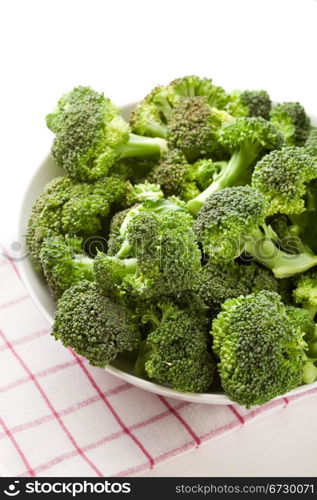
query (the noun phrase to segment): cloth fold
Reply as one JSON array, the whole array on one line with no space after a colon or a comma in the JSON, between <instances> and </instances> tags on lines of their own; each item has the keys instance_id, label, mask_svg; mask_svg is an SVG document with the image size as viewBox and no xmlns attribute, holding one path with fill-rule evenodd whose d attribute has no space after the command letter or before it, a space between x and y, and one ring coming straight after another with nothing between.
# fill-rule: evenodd
<instances>
[{"instance_id":1,"label":"cloth fold","mask_svg":"<svg viewBox=\"0 0 317 500\"><path fill-rule=\"evenodd\" d=\"M137 474L152 468L157 464L197 447L251 422L255 419L282 409L292 402L317 393L317 389L310 389L299 395L280 399L249 411L236 405L216 406L193 404L156 395L136 388L101 369L91 367L86 360L50 337L50 327L47 321L37 309L22 283L18 268L3 251L0 261L0 364L1 368L0 387L0 473L5 476L125 476Z\"/></svg>"}]
</instances>

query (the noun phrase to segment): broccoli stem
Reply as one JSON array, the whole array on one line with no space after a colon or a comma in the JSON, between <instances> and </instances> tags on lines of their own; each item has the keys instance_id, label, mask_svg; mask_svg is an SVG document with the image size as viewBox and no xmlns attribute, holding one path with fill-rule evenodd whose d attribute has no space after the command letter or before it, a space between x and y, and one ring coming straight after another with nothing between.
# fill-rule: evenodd
<instances>
[{"instance_id":1,"label":"broccoli stem","mask_svg":"<svg viewBox=\"0 0 317 500\"><path fill-rule=\"evenodd\" d=\"M219 175L215 177L212 183L201 193L187 203L187 208L192 215L196 216L197 214L204 204L206 200L210 195L227 187L246 184L250 181L251 174L249 167L258 156L262 148L262 146L258 143L252 143L250 144L241 146L239 149L234 152L226 166L221 171Z\"/></svg>"},{"instance_id":2,"label":"broccoli stem","mask_svg":"<svg viewBox=\"0 0 317 500\"><path fill-rule=\"evenodd\" d=\"M120 157L122 158L140 156L148 156L159 155L163 152L166 152L168 149L166 140L162 138L157 137L153 138L141 136L131 133L130 133L128 142L124 145L120 153Z\"/></svg>"},{"instance_id":3,"label":"broccoli stem","mask_svg":"<svg viewBox=\"0 0 317 500\"><path fill-rule=\"evenodd\" d=\"M261 264L271 270L276 278L287 278L306 271L312 267L317 265L317 256L312 253L309 249L303 247L303 251L298 254L289 254L277 248L271 238L266 236L271 233L270 229L263 224L263 233L260 228L252 232L250 236L245 238L244 246L244 250L251 255Z\"/></svg>"}]
</instances>

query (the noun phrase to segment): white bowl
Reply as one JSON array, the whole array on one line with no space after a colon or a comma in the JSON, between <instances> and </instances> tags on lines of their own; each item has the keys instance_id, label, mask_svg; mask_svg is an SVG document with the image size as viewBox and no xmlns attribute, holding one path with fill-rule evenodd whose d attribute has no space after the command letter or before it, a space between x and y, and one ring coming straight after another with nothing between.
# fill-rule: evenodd
<instances>
[{"instance_id":1,"label":"white bowl","mask_svg":"<svg viewBox=\"0 0 317 500\"><path fill-rule=\"evenodd\" d=\"M161 385L145 380L134 375L134 370L133 363L119 358L106 368L107 371L133 385L148 391L165 396L196 403L212 404L217 405L224 405L233 403L229 397L222 392L211 392L198 394L192 393L182 393ZM19 238L25 253L21 255L27 255L27 250L25 246L25 237L27 225L33 204L42 191L45 184L57 176L64 175L64 171L55 165L50 156L47 156L34 174L26 191L21 207L19 222ZM55 309L55 304L50 295L44 279L41 274L34 270L29 258L25 258L20 264L20 269L23 280L32 298L39 309L51 325L53 322L53 317ZM312 384L301 386L292 391L287 394L281 395L277 399L287 396L298 394L312 388L317 387L317 382ZM122 114L128 120L134 103L121 108ZM317 118L311 117L313 123L317 126Z\"/></svg>"}]
</instances>

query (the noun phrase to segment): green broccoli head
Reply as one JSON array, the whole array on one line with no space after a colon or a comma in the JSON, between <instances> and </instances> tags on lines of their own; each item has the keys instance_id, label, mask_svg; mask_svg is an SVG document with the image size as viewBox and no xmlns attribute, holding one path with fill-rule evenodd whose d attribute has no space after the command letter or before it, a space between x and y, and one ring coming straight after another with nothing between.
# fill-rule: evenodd
<instances>
[{"instance_id":1,"label":"green broccoli head","mask_svg":"<svg viewBox=\"0 0 317 500\"><path fill-rule=\"evenodd\" d=\"M79 281L85 280L94 281L93 260L83 254L82 247L82 240L79 238L66 238L63 236L53 236L44 238L39 255L42 269L52 296L56 301L63 293L63 292Z\"/></svg>"},{"instance_id":2,"label":"green broccoli head","mask_svg":"<svg viewBox=\"0 0 317 500\"><path fill-rule=\"evenodd\" d=\"M278 293L280 289L280 281L275 278L271 272L263 267L253 263L246 265L239 264L235 262L214 262L210 260L206 265L202 267L199 280L199 287L198 291L199 297L205 302L211 316L216 316L220 311L223 303L228 299L246 295L263 290L267 290Z\"/></svg>"},{"instance_id":3,"label":"green broccoli head","mask_svg":"<svg viewBox=\"0 0 317 500\"><path fill-rule=\"evenodd\" d=\"M65 169L69 176L80 181L94 181L107 175L111 166L122 157L159 155L166 147L165 141L161 139L142 138L130 134L130 127L121 116L118 108L108 99L103 95L87 87L80 86L63 95L58 102L56 110L46 117L47 126L56 134L52 149L53 156L58 164Z\"/></svg>"},{"instance_id":4,"label":"green broccoli head","mask_svg":"<svg viewBox=\"0 0 317 500\"><path fill-rule=\"evenodd\" d=\"M305 144L305 149L307 153L317 160L317 128L312 128Z\"/></svg>"},{"instance_id":5,"label":"green broccoli head","mask_svg":"<svg viewBox=\"0 0 317 500\"><path fill-rule=\"evenodd\" d=\"M123 180L128 180L134 183L139 183L144 181L144 180L149 174L156 165L158 161L158 156L149 158L135 157L125 157L121 159L115 163L109 168L107 176L113 176L118 177Z\"/></svg>"},{"instance_id":6,"label":"green broccoli head","mask_svg":"<svg viewBox=\"0 0 317 500\"><path fill-rule=\"evenodd\" d=\"M94 269L97 286L104 294L110 297L123 297L125 294L122 283L129 274L135 275L137 270L137 260L134 258L119 259L114 256L112 256L99 252L94 260Z\"/></svg>"},{"instance_id":7,"label":"green broccoli head","mask_svg":"<svg viewBox=\"0 0 317 500\"><path fill-rule=\"evenodd\" d=\"M207 349L206 321L190 309L181 309L169 300L154 306L143 314L143 323L151 322L152 330L141 347L139 357L136 364L136 370L137 374L148 377L160 383L171 385L173 389L184 392L201 392L207 390L213 381L215 370L215 363L212 356Z\"/></svg>"},{"instance_id":8,"label":"green broccoli head","mask_svg":"<svg viewBox=\"0 0 317 500\"><path fill-rule=\"evenodd\" d=\"M78 354L87 358L93 366L104 367L117 357L120 352L134 350L139 344L140 336L131 312L125 306L110 299L102 294L95 283L83 280L66 290L58 302L52 333L55 338L60 340L67 347L72 347Z\"/></svg>"},{"instance_id":9,"label":"green broccoli head","mask_svg":"<svg viewBox=\"0 0 317 500\"><path fill-rule=\"evenodd\" d=\"M107 253L111 256L115 256L120 249L122 242L121 232L120 234L122 224L132 207L122 210L114 214L111 220L108 241L108 249Z\"/></svg>"},{"instance_id":10,"label":"green broccoli head","mask_svg":"<svg viewBox=\"0 0 317 500\"><path fill-rule=\"evenodd\" d=\"M307 186L309 182L317 178L317 163L307 154L303 148L293 146L284 148L279 151L274 151L262 158L255 167L252 178L252 185L260 191L267 199L270 205L268 213L271 215L279 213L290 214L299 214L305 210L305 196L307 192Z\"/></svg>"},{"instance_id":11,"label":"green broccoli head","mask_svg":"<svg viewBox=\"0 0 317 500\"><path fill-rule=\"evenodd\" d=\"M311 123L302 105L298 102L285 102L279 104L273 108L270 114L270 120L277 130L279 130L285 139L286 143L291 146L304 146L310 131Z\"/></svg>"},{"instance_id":12,"label":"green broccoli head","mask_svg":"<svg viewBox=\"0 0 317 500\"><path fill-rule=\"evenodd\" d=\"M111 209L115 206L120 207L125 197L126 189L126 183L117 178L111 177L103 179L92 184L84 183L79 184L67 177L59 177L54 179L46 185L42 193L33 206L27 229L26 241L33 263L40 270L41 264L39 255L43 239L47 237L70 234L88 237L96 234L102 230L103 222L109 216Z\"/></svg>"},{"instance_id":13,"label":"green broccoli head","mask_svg":"<svg viewBox=\"0 0 317 500\"><path fill-rule=\"evenodd\" d=\"M196 170L194 166L188 163L184 155L180 151L174 150L170 150L167 154L163 155L159 164L154 168L149 177L150 181L159 184L167 197L175 195L186 201L196 196L200 192L195 181Z\"/></svg>"},{"instance_id":14,"label":"green broccoli head","mask_svg":"<svg viewBox=\"0 0 317 500\"><path fill-rule=\"evenodd\" d=\"M303 375L303 357L306 346L303 337L305 333L301 327L295 323L290 313L295 308L283 305L278 294L266 290L261 292L229 300L224 303L222 311L212 323L213 349L220 360L218 367L223 388L234 401L247 407L262 404L279 395L288 392L301 384Z\"/></svg>"},{"instance_id":15,"label":"green broccoli head","mask_svg":"<svg viewBox=\"0 0 317 500\"><path fill-rule=\"evenodd\" d=\"M187 76L177 79L165 86L159 86L154 88L136 107L133 111L131 117L130 122L132 130L137 134L158 137L167 138L168 133L167 126L175 108L179 103L185 99L198 96L204 97L209 105L220 109L224 108L228 100L226 93L221 87L214 85L210 79L193 76Z\"/></svg>"},{"instance_id":16,"label":"green broccoli head","mask_svg":"<svg viewBox=\"0 0 317 500\"><path fill-rule=\"evenodd\" d=\"M241 254L246 237L264 223L266 215L267 204L263 195L255 189L249 186L237 186L239 187L226 188L211 195L207 200L199 212L195 224L195 230L198 240L202 243L205 253L214 259L227 260L231 260Z\"/></svg>"},{"instance_id":17,"label":"green broccoli head","mask_svg":"<svg viewBox=\"0 0 317 500\"><path fill-rule=\"evenodd\" d=\"M134 298L143 299L158 297L164 295L176 296L184 292L192 290L196 282L196 278L200 268L200 250L194 238L192 217L180 206L168 200L159 200L155 201L149 201L129 211L122 223L116 238L116 246L120 240L121 245L116 254L111 256L103 256L99 269L96 269L97 280L103 288L107 286L111 289L113 283L118 288L120 293L125 293ZM125 267L126 275L122 277L122 272ZM107 279L103 274L107 274Z\"/></svg>"},{"instance_id":18,"label":"green broccoli head","mask_svg":"<svg viewBox=\"0 0 317 500\"><path fill-rule=\"evenodd\" d=\"M303 332L303 338L305 342L304 346L303 359L302 379L302 383L307 384L313 383L317 378L317 369L316 365L317 353L317 326L312 317L311 310L302 309L295 307L288 307L287 311L289 319L293 322L294 327Z\"/></svg>"},{"instance_id":19,"label":"green broccoli head","mask_svg":"<svg viewBox=\"0 0 317 500\"><path fill-rule=\"evenodd\" d=\"M168 124L168 141L171 148L181 150L188 161L194 161L202 157L211 156L219 154L218 133L223 123L229 122L233 118L225 112L209 105L204 97L190 97L181 101L174 109Z\"/></svg>"},{"instance_id":20,"label":"green broccoli head","mask_svg":"<svg viewBox=\"0 0 317 500\"><path fill-rule=\"evenodd\" d=\"M264 90L246 90L244 91L236 90L231 93L229 101L226 108L231 115L235 117L244 117L242 116L251 117L261 117L267 120L269 119L270 112L271 108L271 100L269 94Z\"/></svg>"}]
</instances>

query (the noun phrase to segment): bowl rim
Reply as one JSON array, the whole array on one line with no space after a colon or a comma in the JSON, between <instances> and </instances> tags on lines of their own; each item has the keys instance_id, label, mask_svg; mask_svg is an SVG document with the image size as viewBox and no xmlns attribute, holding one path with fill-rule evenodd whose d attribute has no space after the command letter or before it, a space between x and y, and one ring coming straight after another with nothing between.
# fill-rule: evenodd
<instances>
[{"instance_id":1,"label":"bowl rim","mask_svg":"<svg viewBox=\"0 0 317 500\"><path fill-rule=\"evenodd\" d=\"M180 392L168 387L141 378L135 375L126 372L110 364L104 370L134 386L147 391L167 397L194 403L216 405L230 405L237 404L224 393L209 392L205 393L188 393ZM25 234L27 215L30 214L30 207L34 203L35 199L30 200L30 193L33 186L39 175L44 164L50 161L52 155L48 154L35 170L28 183L21 201L18 222L18 236L23 250L27 251L25 243ZM31 298L38 309L51 325L53 324L53 317L44 306L34 288L28 275L27 262L30 259L22 259L18 264L22 280ZM314 383L300 386L289 392L278 396L271 401L296 395L306 391L317 387L317 381ZM120 106L121 113L129 113L131 109L136 103L134 102ZM313 115L309 114L313 125L317 125L317 117ZM29 265L32 273L36 274L36 270Z\"/></svg>"}]
</instances>

